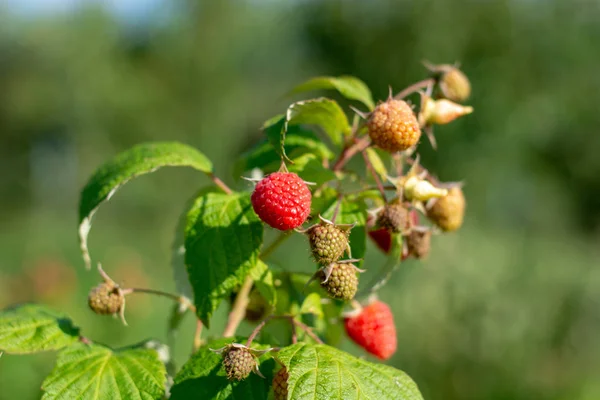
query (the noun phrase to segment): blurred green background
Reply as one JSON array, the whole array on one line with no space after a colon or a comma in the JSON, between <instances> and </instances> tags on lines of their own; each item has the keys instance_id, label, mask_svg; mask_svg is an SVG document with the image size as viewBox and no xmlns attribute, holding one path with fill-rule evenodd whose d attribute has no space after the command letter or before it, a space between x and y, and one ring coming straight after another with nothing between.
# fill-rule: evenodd
<instances>
[{"instance_id":1,"label":"blurred green background","mask_svg":"<svg viewBox=\"0 0 600 400\"><path fill-rule=\"evenodd\" d=\"M78 193L94 169L106 159L136 143L149 140L177 140L197 146L214 160L219 175L236 188L249 188L232 174L233 159L261 137L260 124L291 102L282 95L294 85L313 75L353 74L367 82L378 99L385 98L390 84L396 91L427 75L420 61L459 62L472 81L474 114L437 130L439 151L433 152L426 142L419 148L425 165L445 180L464 180L469 209L464 229L455 234L435 237L432 257L423 263L407 262L380 295L394 307L400 349L390 363L412 375L427 399L600 399L600 9L597 0L415 0L325 1L223 0L46 1L0 1L0 308L23 301L45 302L70 314L87 337L117 347L152 337L167 341L165 326L171 303L140 294L128 300L128 328L115 319L94 316L86 307L86 292L99 281L96 274L85 270L79 253L76 233ZM176 220L187 199L208 180L197 173L182 169L161 171L128 184L98 213L90 238L91 253L116 280L126 285L175 291L169 257ZM39 385L52 366L55 354L0 358L0 399L34 399L40 397ZM306 243L298 239L282 247L272 258L295 269L312 270ZM188 315L173 350L179 366L190 352L194 320ZM223 326L226 308L220 309L209 335L218 335ZM383 260L373 250L364 267L376 269ZM364 353L346 341L344 348L360 356Z\"/></svg>"}]
</instances>

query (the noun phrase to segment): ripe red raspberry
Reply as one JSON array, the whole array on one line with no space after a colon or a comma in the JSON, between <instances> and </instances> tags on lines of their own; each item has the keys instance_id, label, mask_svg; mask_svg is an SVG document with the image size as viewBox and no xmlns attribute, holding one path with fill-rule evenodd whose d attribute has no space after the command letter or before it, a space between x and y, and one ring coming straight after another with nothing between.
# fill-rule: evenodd
<instances>
[{"instance_id":1,"label":"ripe red raspberry","mask_svg":"<svg viewBox=\"0 0 600 400\"><path fill-rule=\"evenodd\" d=\"M274 400L283 400L287 399L288 395L288 382L289 374L286 367L282 367L274 376L272 381L272 385L274 393Z\"/></svg>"},{"instance_id":2,"label":"ripe red raspberry","mask_svg":"<svg viewBox=\"0 0 600 400\"><path fill-rule=\"evenodd\" d=\"M351 339L368 352L383 360L390 358L395 352L397 348L397 343L396 330L392 313L388 305L380 301L375 301L362 309L358 315L345 318L345 326L346 332Z\"/></svg>"},{"instance_id":3,"label":"ripe red raspberry","mask_svg":"<svg viewBox=\"0 0 600 400\"><path fill-rule=\"evenodd\" d=\"M274 228L284 231L296 228L303 224L310 213L311 201L311 193L306 184L296 173L288 173L278 172L269 175L260 181L256 186L251 198L253 209L262 221Z\"/></svg>"},{"instance_id":4,"label":"ripe red raspberry","mask_svg":"<svg viewBox=\"0 0 600 400\"><path fill-rule=\"evenodd\" d=\"M368 132L373 143L382 149L392 153L406 150L418 143L421 135L421 131L419 123L412 109L406 102L401 100L389 99L376 107L368 121Z\"/></svg>"}]
</instances>

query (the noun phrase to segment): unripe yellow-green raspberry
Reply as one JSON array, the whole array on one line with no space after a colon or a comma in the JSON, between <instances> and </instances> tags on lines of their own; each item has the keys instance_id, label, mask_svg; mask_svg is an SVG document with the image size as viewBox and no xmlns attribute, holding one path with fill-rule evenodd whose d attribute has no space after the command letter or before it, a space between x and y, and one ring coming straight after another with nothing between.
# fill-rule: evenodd
<instances>
[{"instance_id":1,"label":"unripe yellow-green raspberry","mask_svg":"<svg viewBox=\"0 0 600 400\"><path fill-rule=\"evenodd\" d=\"M462 189L458 187L455 187L450 189L447 195L436 200L431 207L427 208L427 216L439 227L443 230L448 232L458 230L462 225L464 217L466 205L466 201Z\"/></svg>"},{"instance_id":2,"label":"unripe yellow-green raspberry","mask_svg":"<svg viewBox=\"0 0 600 400\"><path fill-rule=\"evenodd\" d=\"M469 98L471 91L471 85L466 75L456 67L448 67L441 76L439 83L441 91L444 97L450 100L458 102L463 102Z\"/></svg>"},{"instance_id":3,"label":"unripe yellow-green raspberry","mask_svg":"<svg viewBox=\"0 0 600 400\"><path fill-rule=\"evenodd\" d=\"M248 349L239 347L230 346L223 352L223 365L229 381L240 381L248 377L248 376L257 366L255 358Z\"/></svg>"},{"instance_id":4,"label":"unripe yellow-green raspberry","mask_svg":"<svg viewBox=\"0 0 600 400\"><path fill-rule=\"evenodd\" d=\"M320 285L326 290L331 298L348 301L353 299L358 289L358 283L357 270L354 265L347 263L336 263L329 266L331 269L331 273L327 279L324 269L323 274L323 280Z\"/></svg>"},{"instance_id":5,"label":"unripe yellow-green raspberry","mask_svg":"<svg viewBox=\"0 0 600 400\"><path fill-rule=\"evenodd\" d=\"M421 130L417 119L411 108L405 101L401 100L390 99L385 102L379 104L372 113L368 121L368 132L373 143L382 149L392 153L407 150L418 143L421 135Z\"/></svg>"},{"instance_id":6,"label":"unripe yellow-green raspberry","mask_svg":"<svg viewBox=\"0 0 600 400\"><path fill-rule=\"evenodd\" d=\"M288 382L289 374L286 368L287 367L283 367L275 374L273 378L272 385L274 393L274 400L286 400L288 395Z\"/></svg>"},{"instance_id":7,"label":"unripe yellow-green raspberry","mask_svg":"<svg viewBox=\"0 0 600 400\"><path fill-rule=\"evenodd\" d=\"M409 218L409 210L397 199L396 199L384 207L377 216L377 224L382 227L387 229L391 232L398 233L404 232L409 226L410 221Z\"/></svg>"},{"instance_id":8,"label":"unripe yellow-green raspberry","mask_svg":"<svg viewBox=\"0 0 600 400\"><path fill-rule=\"evenodd\" d=\"M341 229L332 224L320 224L312 227L307 232L312 253L313 256L316 262L322 265L327 265L337 261L341 258L348 246L348 237L349 231Z\"/></svg>"},{"instance_id":9,"label":"unripe yellow-green raspberry","mask_svg":"<svg viewBox=\"0 0 600 400\"><path fill-rule=\"evenodd\" d=\"M105 315L111 315L120 312L124 304L124 297L117 286L115 284L106 282L100 284L91 290L88 297L88 304L91 310L98 314Z\"/></svg>"}]
</instances>

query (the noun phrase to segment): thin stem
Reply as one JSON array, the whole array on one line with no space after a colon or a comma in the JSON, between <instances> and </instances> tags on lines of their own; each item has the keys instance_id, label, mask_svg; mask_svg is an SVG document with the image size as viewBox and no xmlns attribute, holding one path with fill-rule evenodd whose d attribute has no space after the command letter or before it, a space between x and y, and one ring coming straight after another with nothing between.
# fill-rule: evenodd
<instances>
[{"instance_id":1,"label":"thin stem","mask_svg":"<svg viewBox=\"0 0 600 400\"><path fill-rule=\"evenodd\" d=\"M196 328L194 336L193 347L193 353L197 352L200 347L202 346L203 342L201 336L203 328L203 326L202 322L198 319L196 322Z\"/></svg>"},{"instance_id":2,"label":"thin stem","mask_svg":"<svg viewBox=\"0 0 600 400\"><path fill-rule=\"evenodd\" d=\"M287 319L290 323L292 327L292 342L297 343L296 326L301 328L303 330L313 339L320 344L324 344L324 342L314 333L310 327L301 322L296 320L293 315L271 315L266 317L262 322L258 324L249 337L246 343L246 347L250 347L252 342L264 327L267 323L274 319Z\"/></svg>"},{"instance_id":3,"label":"thin stem","mask_svg":"<svg viewBox=\"0 0 600 400\"><path fill-rule=\"evenodd\" d=\"M122 290L122 295L125 296L134 293L143 293L161 296L164 297L169 298L183 305L187 308L191 310L195 313L196 309L194 305L190 302L190 300L184 296L181 296L165 292L158 290L142 288L127 288Z\"/></svg>"},{"instance_id":4,"label":"thin stem","mask_svg":"<svg viewBox=\"0 0 600 400\"><path fill-rule=\"evenodd\" d=\"M262 321L257 325L251 334L248 338L246 343L246 347L250 347L252 342L264 327L269 321L275 318L277 318L277 316L273 315L269 315L271 316L268 316Z\"/></svg>"},{"instance_id":5,"label":"thin stem","mask_svg":"<svg viewBox=\"0 0 600 400\"><path fill-rule=\"evenodd\" d=\"M384 187L378 175L369 159L367 154L365 153L367 152L363 150L361 153L362 155L367 168L371 174L375 181L378 189L379 190L384 201L386 200L386 196Z\"/></svg>"},{"instance_id":6,"label":"thin stem","mask_svg":"<svg viewBox=\"0 0 600 400\"><path fill-rule=\"evenodd\" d=\"M218 187L228 195L232 193L232 191L221 179L216 176L212 172L208 175L217 187Z\"/></svg>"},{"instance_id":7,"label":"thin stem","mask_svg":"<svg viewBox=\"0 0 600 400\"><path fill-rule=\"evenodd\" d=\"M228 321L222 336L225 337L230 337L234 336L237 329L244 317L249 300L249 294L253 285L254 280L253 280L252 276L248 275L245 280L237 295L231 311L229 314Z\"/></svg>"},{"instance_id":8,"label":"thin stem","mask_svg":"<svg viewBox=\"0 0 600 400\"><path fill-rule=\"evenodd\" d=\"M310 337L318 343L320 344L324 344L324 343L312 330L312 329L303 323L294 319L292 319L293 324L297 325L299 327L305 331Z\"/></svg>"},{"instance_id":9,"label":"thin stem","mask_svg":"<svg viewBox=\"0 0 600 400\"><path fill-rule=\"evenodd\" d=\"M368 136L363 136L362 138L356 139L354 144L345 148L340 155L340 156L332 168L332 171L336 172L341 171L345 164L355 155L366 148L370 145L370 140Z\"/></svg>"},{"instance_id":10,"label":"thin stem","mask_svg":"<svg viewBox=\"0 0 600 400\"><path fill-rule=\"evenodd\" d=\"M393 98L398 100L403 99L409 95L413 93L418 91L418 90L426 88L435 83L435 79L433 78L427 78L427 79L417 82L411 85L404 89L394 96L395 97Z\"/></svg>"}]
</instances>

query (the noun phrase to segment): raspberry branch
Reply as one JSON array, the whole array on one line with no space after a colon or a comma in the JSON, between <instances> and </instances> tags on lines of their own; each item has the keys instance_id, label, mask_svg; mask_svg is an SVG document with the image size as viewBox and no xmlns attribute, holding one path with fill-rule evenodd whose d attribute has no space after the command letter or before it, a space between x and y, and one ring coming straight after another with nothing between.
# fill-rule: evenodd
<instances>
[{"instance_id":1,"label":"raspberry branch","mask_svg":"<svg viewBox=\"0 0 600 400\"><path fill-rule=\"evenodd\" d=\"M124 296L134 293L143 293L155 295L165 297L173 300L179 303L187 309L192 310L195 314L196 308L187 297L173 294L165 292L158 290L143 288L126 288L121 291Z\"/></svg>"},{"instance_id":2,"label":"raspberry branch","mask_svg":"<svg viewBox=\"0 0 600 400\"><path fill-rule=\"evenodd\" d=\"M224 337L233 337L235 334L239 325L243 319L249 302L249 294L253 285L254 281L252 277L248 275L238 293L228 318L228 322L222 335Z\"/></svg>"},{"instance_id":3,"label":"raspberry branch","mask_svg":"<svg viewBox=\"0 0 600 400\"><path fill-rule=\"evenodd\" d=\"M332 168L333 172L340 172L347 162L355 155L365 149L370 145L370 140L368 136L363 137L358 139L355 139L355 143L351 146L345 147L340 156Z\"/></svg>"},{"instance_id":4,"label":"raspberry branch","mask_svg":"<svg viewBox=\"0 0 600 400\"><path fill-rule=\"evenodd\" d=\"M422 89L424 89L434 85L436 80L433 78L429 78L424 80L417 82L407 87L394 96L394 99L400 100Z\"/></svg>"}]
</instances>

